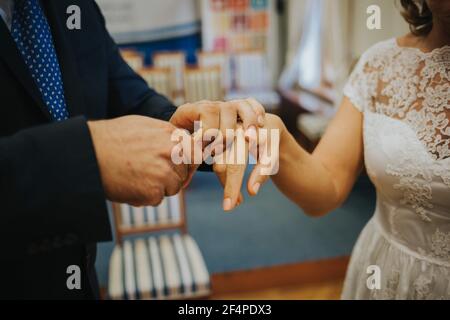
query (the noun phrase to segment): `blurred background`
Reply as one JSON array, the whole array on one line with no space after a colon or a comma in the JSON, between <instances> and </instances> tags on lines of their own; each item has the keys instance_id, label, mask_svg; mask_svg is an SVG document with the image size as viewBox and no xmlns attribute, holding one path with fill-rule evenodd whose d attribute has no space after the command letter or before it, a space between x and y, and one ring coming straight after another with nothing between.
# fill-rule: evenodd
<instances>
[{"instance_id":1,"label":"blurred background","mask_svg":"<svg viewBox=\"0 0 450 320\"><path fill-rule=\"evenodd\" d=\"M154 88L174 101L176 105L201 100L227 100L252 96L261 102L269 112L278 114L302 146L311 151L315 148L341 100L343 86L355 63L363 52L378 41L402 35L408 32L408 27L401 16L395 2L390 0L200 0L96 0L107 20L107 27L120 47L124 59ZM169 299L192 298L225 299L339 299L349 255L360 232L373 213L376 195L365 173L361 175L351 195L343 207L321 219L309 218L279 193L273 184L267 183L256 198L249 198L245 192L245 203L230 215L222 211L222 189L214 174L198 173L184 194L165 200L159 208L134 208L122 205L111 205L111 218L116 234L115 242L98 245L97 271L104 298L121 299ZM370 5L379 6L381 17L381 29L369 30L366 22L373 12L367 12Z\"/></svg>"}]
</instances>

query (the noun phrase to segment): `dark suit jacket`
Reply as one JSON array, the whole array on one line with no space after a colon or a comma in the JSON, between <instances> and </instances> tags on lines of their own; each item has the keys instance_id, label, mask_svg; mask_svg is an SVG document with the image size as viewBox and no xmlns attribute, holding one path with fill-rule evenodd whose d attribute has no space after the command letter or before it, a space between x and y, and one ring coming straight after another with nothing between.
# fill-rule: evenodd
<instances>
[{"instance_id":1,"label":"dark suit jacket","mask_svg":"<svg viewBox=\"0 0 450 320\"><path fill-rule=\"evenodd\" d=\"M111 229L95 154L86 122L90 119L101 119L133 114L138 114L168 120L176 109L167 99L148 88L144 80L131 70L121 57L115 44L105 28L105 22L94 0L42 0L42 5L50 25L63 77L65 93L70 119L60 123L52 123L51 118L5 24L0 18L0 298L76 299L96 298L98 293L94 269L96 242L111 240ZM70 30L66 27L67 7L75 3L81 8L81 30ZM66 285L67 267L77 265L81 268L82 290L69 290Z\"/></svg>"}]
</instances>

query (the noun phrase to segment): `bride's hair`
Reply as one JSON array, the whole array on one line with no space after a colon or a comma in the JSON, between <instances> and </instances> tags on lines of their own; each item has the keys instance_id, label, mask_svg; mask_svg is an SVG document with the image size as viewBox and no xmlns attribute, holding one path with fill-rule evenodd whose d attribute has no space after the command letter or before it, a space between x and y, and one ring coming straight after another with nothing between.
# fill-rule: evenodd
<instances>
[{"instance_id":1,"label":"bride's hair","mask_svg":"<svg viewBox=\"0 0 450 320\"><path fill-rule=\"evenodd\" d=\"M432 30L433 24L433 18L432 13L427 4L425 0L420 1L416 0L402 0L400 1L402 8L403 6L402 14L406 21L409 23L411 32L415 35L420 36L424 36L428 34Z\"/></svg>"}]
</instances>

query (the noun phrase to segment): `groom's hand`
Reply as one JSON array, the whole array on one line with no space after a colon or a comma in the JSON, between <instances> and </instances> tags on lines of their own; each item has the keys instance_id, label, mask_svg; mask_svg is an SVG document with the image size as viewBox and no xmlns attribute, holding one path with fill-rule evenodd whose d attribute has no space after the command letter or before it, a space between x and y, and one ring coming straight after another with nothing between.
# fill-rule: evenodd
<instances>
[{"instance_id":1,"label":"groom's hand","mask_svg":"<svg viewBox=\"0 0 450 320\"><path fill-rule=\"evenodd\" d=\"M188 174L188 167L184 165L174 165L171 158L171 153L175 143L171 141L171 135L176 128L167 122L140 116L128 116L111 120L88 122L89 127L97 158L103 185L107 198L112 201L130 204L136 206L143 206L147 205L156 206L161 202L164 196L171 196L177 194L186 181Z\"/></svg>"}]
</instances>

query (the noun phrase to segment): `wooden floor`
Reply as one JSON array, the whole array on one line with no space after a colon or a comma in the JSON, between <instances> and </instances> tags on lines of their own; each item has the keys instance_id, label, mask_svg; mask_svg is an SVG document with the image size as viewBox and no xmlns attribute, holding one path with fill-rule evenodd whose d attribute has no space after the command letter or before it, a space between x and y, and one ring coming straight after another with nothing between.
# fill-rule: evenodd
<instances>
[{"instance_id":1,"label":"wooden floor","mask_svg":"<svg viewBox=\"0 0 450 320\"><path fill-rule=\"evenodd\" d=\"M294 264L282 265L223 273L211 274L211 290L213 294L210 299L217 300L339 300L343 286L343 282L348 264L349 257L345 256L315 261L303 262Z\"/></svg>"},{"instance_id":2,"label":"wooden floor","mask_svg":"<svg viewBox=\"0 0 450 320\"><path fill-rule=\"evenodd\" d=\"M211 279L213 299L238 300L339 300L341 293L349 259L349 257L345 256L315 261L311 261L285 265L274 266L212 275Z\"/></svg>"},{"instance_id":3,"label":"wooden floor","mask_svg":"<svg viewBox=\"0 0 450 320\"><path fill-rule=\"evenodd\" d=\"M234 294L230 293L219 295L214 295L211 299L220 300L339 300L343 284L343 279L341 280L330 281L324 282L293 286L286 286L252 292L238 293Z\"/></svg>"}]
</instances>

